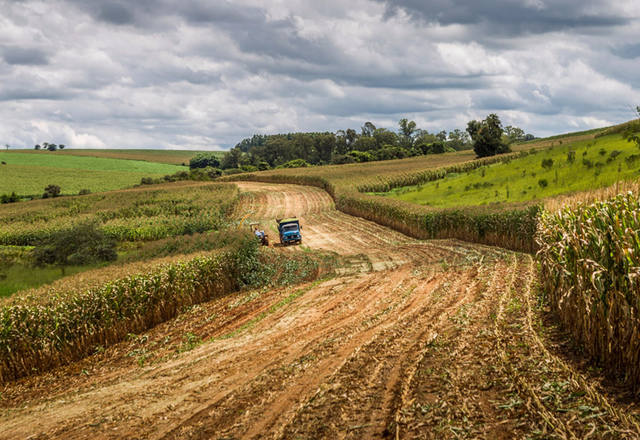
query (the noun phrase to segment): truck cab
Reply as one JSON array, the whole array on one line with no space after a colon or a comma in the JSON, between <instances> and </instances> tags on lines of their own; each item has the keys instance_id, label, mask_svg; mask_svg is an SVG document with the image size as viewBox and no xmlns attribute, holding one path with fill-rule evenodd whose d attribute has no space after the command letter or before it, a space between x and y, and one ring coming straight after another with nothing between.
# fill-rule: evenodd
<instances>
[{"instance_id":1,"label":"truck cab","mask_svg":"<svg viewBox=\"0 0 640 440\"><path fill-rule=\"evenodd\" d=\"M302 243L301 227L298 218L286 218L284 219L276 219L277 224L280 237L280 242L284 245L299 243Z\"/></svg>"}]
</instances>

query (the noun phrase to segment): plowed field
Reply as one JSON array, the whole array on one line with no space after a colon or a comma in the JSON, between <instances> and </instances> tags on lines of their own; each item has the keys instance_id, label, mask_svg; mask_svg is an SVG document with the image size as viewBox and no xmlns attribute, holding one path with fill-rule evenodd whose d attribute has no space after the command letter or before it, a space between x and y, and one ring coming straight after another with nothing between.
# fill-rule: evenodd
<instances>
[{"instance_id":1,"label":"plowed field","mask_svg":"<svg viewBox=\"0 0 640 440\"><path fill-rule=\"evenodd\" d=\"M546 313L537 306L535 265L532 256L454 241L418 241L367 221L337 212L330 197L320 189L288 185L242 183L240 188L249 193L237 217L273 225L275 217L299 215L303 228L304 245L284 248L288 252L327 250L339 254L347 265L335 276L288 288L243 292L191 308L175 319L67 367L11 383L0 389L0 438L33 438L269 439L486 438L639 438L636 401L610 394L596 375L586 375L567 354L566 339L548 323ZM269 225L272 242L278 240L274 227Z\"/></svg>"}]
</instances>

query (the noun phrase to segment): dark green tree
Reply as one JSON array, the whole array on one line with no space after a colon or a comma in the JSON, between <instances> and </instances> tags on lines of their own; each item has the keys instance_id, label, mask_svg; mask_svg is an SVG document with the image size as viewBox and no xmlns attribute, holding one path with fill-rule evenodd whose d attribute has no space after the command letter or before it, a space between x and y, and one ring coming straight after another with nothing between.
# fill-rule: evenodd
<instances>
[{"instance_id":1,"label":"dark green tree","mask_svg":"<svg viewBox=\"0 0 640 440\"><path fill-rule=\"evenodd\" d=\"M524 140L525 134L524 130L518 127L513 126L509 125L504 128L504 130L509 142L512 143L518 141Z\"/></svg>"},{"instance_id":2,"label":"dark green tree","mask_svg":"<svg viewBox=\"0 0 640 440\"><path fill-rule=\"evenodd\" d=\"M49 264L58 265L64 274L65 265L83 265L106 261L112 261L117 260L116 241L108 237L99 229L93 221L78 224L70 229L57 231L34 248L31 255L33 264L40 267Z\"/></svg>"},{"instance_id":3,"label":"dark green tree","mask_svg":"<svg viewBox=\"0 0 640 440\"><path fill-rule=\"evenodd\" d=\"M220 168L220 161L215 153L199 153L190 160L189 165L190 169L211 167L214 168Z\"/></svg>"},{"instance_id":4,"label":"dark green tree","mask_svg":"<svg viewBox=\"0 0 640 440\"><path fill-rule=\"evenodd\" d=\"M369 122L365 122L365 123L361 128L361 136L366 137L371 137L375 131L376 127L373 123Z\"/></svg>"},{"instance_id":5,"label":"dark green tree","mask_svg":"<svg viewBox=\"0 0 640 440\"><path fill-rule=\"evenodd\" d=\"M510 151L508 146L504 142L502 138L504 132L499 117L495 114L490 114L482 121L473 120L468 123L467 130L473 142L473 147L475 152L478 157L486 157L504 153Z\"/></svg>"},{"instance_id":6,"label":"dark green tree","mask_svg":"<svg viewBox=\"0 0 640 440\"><path fill-rule=\"evenodd\" d=\"M416 123L405 118L404 118L399 121L399 128L400 142L403 147L409 147L413 146L414 140L414 134L416 133L417 129Z\"/></svg>"},{"instance_id":7,"label":"dark green tree","mask_svg":"<svg viewBox=\"0 0 640 440\"><path fill-rule=\"evenodd\" d=\"M42 197L46 199L47 198L54 198L59 196L61 192L61 190L60 186L51 184L46 187L45 188L44 192Z\"/></svg>"}]
</instances>

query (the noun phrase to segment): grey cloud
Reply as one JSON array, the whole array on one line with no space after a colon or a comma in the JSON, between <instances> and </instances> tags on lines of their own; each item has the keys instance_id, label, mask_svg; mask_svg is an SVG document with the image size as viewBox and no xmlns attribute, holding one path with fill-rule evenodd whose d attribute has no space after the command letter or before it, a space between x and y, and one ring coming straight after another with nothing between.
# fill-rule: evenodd
<instances>
[{"instance_id":1,"label":"grey cloud","mask_svg":"<svg viewBox=\"0 0 640 440\"><path fill-rule=\"evenodd\" d=\"M359 127L366 119L395 130L398 118L408 116L429 130L463 128L468 120L497 111L504 121L539 135L586 128L603 121L620 122L628 118L626 106L640 103L640 83L634 66L640 53L637 17L640 9L625 16L601 0L544 0L547 7L535 8L543 0L435 0L428 2L413 0L292 1L246 0L242 2L194 0L54 0L39 4L45 13L35 14L22 3L0 0L0 6L10 21L3 31L4 48L0 50L0 118L0 143L27 144L35 137L50 137L49 133L73 133L92 135L113 147L229 147L250 134L302 130L332 131L348 127ZM23 121L39 121L33 127Z\"/></svg>"},{"instance_id":2,"label":"grey cloud","mask_svg":"<svg viewBox=\"0 0 640 440\"><path fill-rule=\"evenodd\" d=\"M3 58L5 62L11 65L24 65L37 66L49 64L48 56L46 52L40 49L24 47L13 47L5 47L0 49Z\"/></svg>"},{"instance_id":3,"label":"grey cloud","mask_svg":"<svg viewBox=\"0 0 640 440\"><path fill-rule=\"evenodd\" d=\"M45 89L34 87L27 88L19 87L6 88L2 87L0 90L0 101L40 100L64 100L72 98L75 94L75 93L65 90Z\"/></svg>"},{"instance_id":4,"label":"grey cloud","mask_svg":"<svg viewBox=\"0 0 640 440\"><path fill-rule=\"evenodd\" d=\"M634 59L640 57L640 43L630 43L628 44L624 44L614 48L612 51L614 54L622 58L629 59Z\"/></svg>"},{"instance_id":5,"label":"grey cloud","mask_svg":"<svg viewBox=\"0 0 640 440\"><path fill-rule=\"evenodd\" d=\"M122 4L114 2L108 2L100 5L97 11L97 18L106 22L118 25L130 24L134 22L134 15L128 7Z\"/></svg>"},{"instance_id":6,"label":"grey cloud","mask_svg":"<svg viewBox=\"0 0 640 440\"><path fill-rule=\"evenodd\" d=\"M386 5L388 17L396 14L401 9L415 18L428 23L472 25L485 25L484 33L488 35L495 34L506 34L515 35L529 33L542 33L562 30L598 27L608 27L626 24L631 19L622 15L608 14L608 0L589 0L578 2L574 0L532 0L528 1L520 0L434 0L427 2L420 0L375 0Z\"/></svg>"}]
</instances>

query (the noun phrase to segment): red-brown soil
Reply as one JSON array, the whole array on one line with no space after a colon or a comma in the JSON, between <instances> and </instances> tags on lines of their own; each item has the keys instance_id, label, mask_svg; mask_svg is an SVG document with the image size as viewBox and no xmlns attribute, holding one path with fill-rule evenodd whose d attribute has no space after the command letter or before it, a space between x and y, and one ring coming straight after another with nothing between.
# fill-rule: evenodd
<instances>
[{"instance_id":1,"label":"red-brown soil","mask_svg":"<svg viewBox=\"0 0 640 440\"><path fill-rule=\"evenodd\" d=\"M417 241L379 225L335 211L331 198L318 188L241 182L241 189L249 193L237 219L260 221L277 243L274 217L300 216L304 246L282 248L292 252L322 250L338 253L348 265L333 276L294 287L243 292L196 306L170 321L71 365L5 385L0 391L0 439L90 438L167 439L332 439L481 438L488 439L541 438L639 438L638 410L632 398L626 405L608 393L596 376L585 374L557 348L558 337L548 338L545 312L538 307L535 263L532 256L455 241Z\"/></svg>"}]
</instances>

